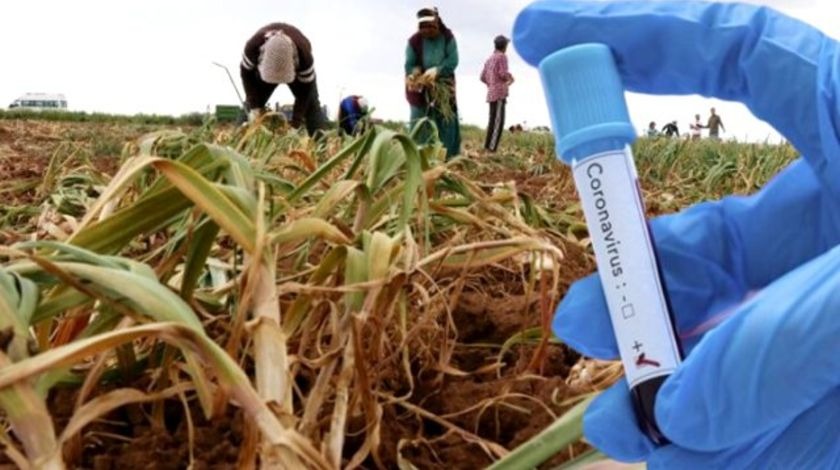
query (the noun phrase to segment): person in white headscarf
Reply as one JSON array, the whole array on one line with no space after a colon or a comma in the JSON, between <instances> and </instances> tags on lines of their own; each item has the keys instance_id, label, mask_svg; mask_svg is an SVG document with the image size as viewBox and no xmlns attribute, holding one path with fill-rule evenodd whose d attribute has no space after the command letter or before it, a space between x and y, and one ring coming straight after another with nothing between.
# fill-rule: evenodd
<instances>
[{"instance_id":1,"label":"person in white headscarf","mask_svg":"<svg viewBox=\"0 0 840 470\"><path fill-rule=\"evenodd\" d=\"M246 43L240 66L241 77L246 97L245 104L249 111L249 117L252 118L261 113L278 84L287 84L295 99L290 125L297 128L304 124L310 136L326 127L326 119L322 110L318 93L311 45L308 39L294 26L283 23L272 23L258 30Z\"/></svg>"},{"instance_id":2,"label":"person in white headscarf","mask_svg":"<svg viewBox=\"0 0 840 470\"><path fill-rule=\"evenodd\" d=\"M456 96L455 71L459 62L457 42L453 33L442 21L436 7L428 7L417 11L417 31L408 39L405 54L405 76L406 80L405 95L410 107L410 124L412 129L420 119L427 118L436 124L438 135L446 150L446 160L451 159L460 154L461 146L460 126ZM449 90L448 99L443 102L436 101L430 92L437 87L443 87ZM431 134L428 126L423 126L417 134L418 140L424 143L429 141Z\"/></svg>"}]
</instances>

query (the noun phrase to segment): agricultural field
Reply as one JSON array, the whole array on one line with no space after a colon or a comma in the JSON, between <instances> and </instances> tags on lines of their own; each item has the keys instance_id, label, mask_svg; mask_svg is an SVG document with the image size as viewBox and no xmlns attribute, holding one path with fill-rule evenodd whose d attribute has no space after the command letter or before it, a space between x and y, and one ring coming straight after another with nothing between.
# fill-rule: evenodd
<instances>
[{"instance_id":1,"label":"agricultural field","mask_svg":"<svg viewBox=\"0 0 840 470\"><path fill-rule=\"evenodd\" d=\"M284 468L483 468L503 458L554 423L563 425L549 440L554 453L540 468L602 458L581 439L580 417L587 398L621 378L621 364L595 361L580 356L551 336L552 313L571 283L595 269L587 233L568 169L554 160L552 136L540 133L506 134L496 156L481 153L482 131L464 128L464 157L443 163L439 144L418 145L404 129L378 127L355 139L333 134L318 142L269 121L245 127L158 120L39 120L0 115L0 341L0 405L4 415L2 463L28 468ZM634 148L649 215L656 216L728 194L753 192L797 155L790 146L641 139Z\"/></svg>"}]
</instances>

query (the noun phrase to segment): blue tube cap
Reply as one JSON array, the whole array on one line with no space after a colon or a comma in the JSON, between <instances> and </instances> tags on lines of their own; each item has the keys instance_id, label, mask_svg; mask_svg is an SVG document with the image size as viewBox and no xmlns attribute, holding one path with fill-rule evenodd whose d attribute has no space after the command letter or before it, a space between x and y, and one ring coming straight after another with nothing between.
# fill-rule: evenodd
<instances>
[{"instance_id":1,"label":"blue tube cap","mask_svg":"<svg viewBox=\"0 0 840 470\"><path fill-rule=\"evenodd\" d=\"M578 45L563 49L546 56L540 63L539 68L556 142L557 155L569 164L571 159L567 155L576 147L606 139L614 139L630 143L636 139L636 133L630 121L624 96L624 89L610 49L607 45L591 43Z\"/></svg>"}]
</instances>

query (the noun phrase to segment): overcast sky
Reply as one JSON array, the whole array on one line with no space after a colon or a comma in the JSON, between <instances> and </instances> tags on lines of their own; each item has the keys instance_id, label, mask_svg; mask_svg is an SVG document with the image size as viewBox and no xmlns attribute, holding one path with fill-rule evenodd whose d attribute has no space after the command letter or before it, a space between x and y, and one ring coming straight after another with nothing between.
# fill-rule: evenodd
<instances>
[{"instance_id":1,"label":"overcast sky","mask_svg":"<svg viewBox=\"0 0 840 470\"><path fill-rule=\"evenodd\" d=\"M239 88L238 65L245 41L262 25L279 20L296 25L312 40L317 74L322 99L333 115L341 95L365 94L383 119L407 120L408 108L403 95L403 66L406 38L416 30L414 12L428 2L376 0L242 0L234 1L210 0L1 0L0 7L0 106L6 106L25 92L53 92L65 94L71 109L126 114L142 113L179 114L205 110L216 104L236 104L236 94L223 70L212 65L213 60L228 66ZM516 14L529 0L436 0L443 19L456 34L461 60L458 69L458 98L463 122L485 126L486 120L485 87L477 80L483 63L492 51L492 37L501 33L509 36ZM748 140L779 139L771 127L753 118L744 106L694 96L662 97L628 94L631 118L640 131L650 120L661 124L676 119L684 130L695 112L705 117L714 105L722 115L729 135ZM525 64L511 47L509 51L512 72L516 78L508 103L507 124L524 123L528 126L548 125L547 112L536 70ZM840 26L828 0L773 0L751 2L770 5L812 24L835 37L840 37ZM292 98L286 87L280 86L270 102L290 103Z\"/></svg>"}]
</instances>

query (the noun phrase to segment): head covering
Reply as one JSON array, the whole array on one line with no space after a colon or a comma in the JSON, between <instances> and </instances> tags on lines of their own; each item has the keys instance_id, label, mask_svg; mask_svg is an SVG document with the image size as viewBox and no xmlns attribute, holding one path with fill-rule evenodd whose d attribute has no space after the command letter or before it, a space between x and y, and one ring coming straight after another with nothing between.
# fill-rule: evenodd
<instances>
[{"instance_id":1,"label":"head covering","mask_svg":"<svg viewBox=\"0 0 840 470\"><path fill-rule=\"evenodd\" d=\"M360 109L364 112L366 112L369 106L369 104L366 98L362 96L359 96L357 102Z\"/></svg>"},{"instance_id":2,"label":"head covering","mask_svg":"<svg viewBox=\"0 0 840 470\"><path fill-rule=\"evenodd\" d=\"M258 68L260 76L265 82L277 84L291 83L295 78L295 63L296 49L291 39L286 35L278 31L267 39L261 49Z\"/></svg>"},{"instance_id":3,"label":"head covering","mask_svg":"<svg viewBox=\"0 0 840 470\"><path fill-rule=\"evenodd\" d=\"M503 35L499 35L494 38L494 45L497 49L501 49L505 47L509 42L509 39Z\"/></svg>"},{"instance_id":4,"label":"head covering","mask_svg":"<svg viewBox=\"0 0 840 470\"><path fill-rule=\"evenodd\" d=\"M438 19L438 12L437 7L430 7L421 9L417 12L418 24L430 22L436 22Z\"/></svg>"}]
</instances>

